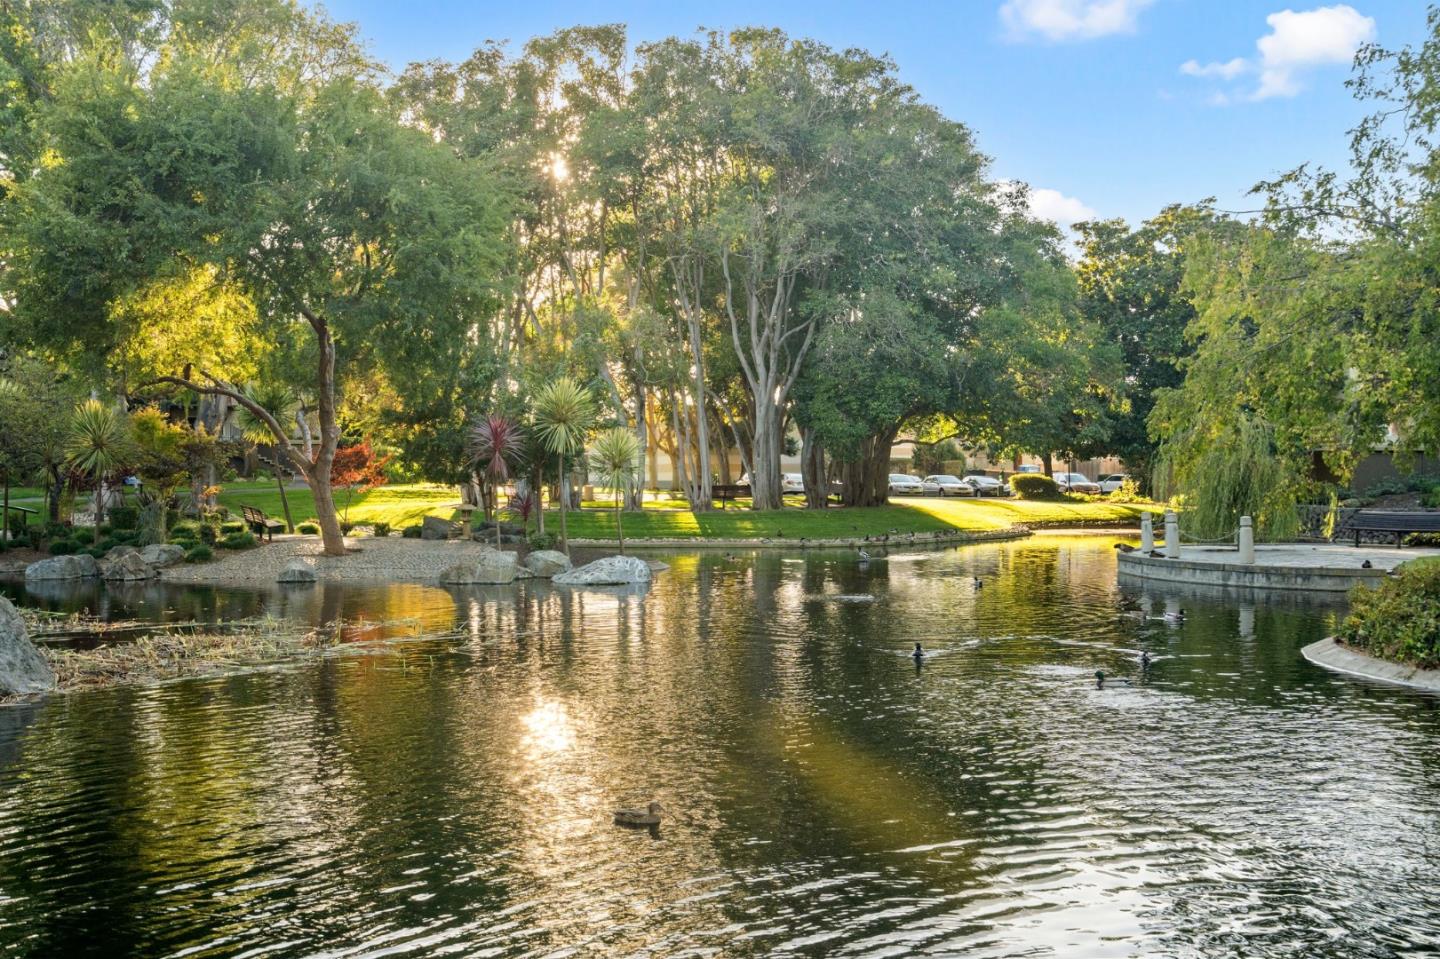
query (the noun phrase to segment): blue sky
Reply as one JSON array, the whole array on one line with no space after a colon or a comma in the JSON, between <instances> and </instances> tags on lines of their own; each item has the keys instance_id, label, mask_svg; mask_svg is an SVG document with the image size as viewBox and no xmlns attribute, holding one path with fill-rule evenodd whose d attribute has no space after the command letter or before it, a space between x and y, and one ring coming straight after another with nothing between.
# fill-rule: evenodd
<instances>
[{"instance_id":1,"label":"blue sky","mask_svg":"<svg viewBox=\"0 0 1440 959\"><path fill-rule=\"evenodd\" d=\"M793 3L736 0L723 4L613 0L606 3L542 0L502 3L455 0L330 0L326 6L334 18L357 22L373 53L397 69L416 59L462 59L484 39L523 41L577 23L625 22L633 41L692 34L698 27L774 26L840 47L857 46L892 55L903 79L950 117L970 125L999 178L1025 180L1036 190L1035 210L1062 223L1087 215L1143 220L1168 203L1216 196L1225 209L1250 208L1245 192L1254 182L1309 160L1336 167L1346 163L1348 130L1363 113L1344 85L1354 47L1368 38L1393 48L1423 39L1426 12L1421 0L1351 0L1347 3L1228 0L983 0Z\"/></svg>"}]
</instances>

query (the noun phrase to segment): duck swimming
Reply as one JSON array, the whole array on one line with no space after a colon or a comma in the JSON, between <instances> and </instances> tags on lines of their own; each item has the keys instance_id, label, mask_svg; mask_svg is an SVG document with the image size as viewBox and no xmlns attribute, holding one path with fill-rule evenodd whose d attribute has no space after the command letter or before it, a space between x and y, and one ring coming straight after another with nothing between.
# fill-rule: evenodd
<instances>
[{"instance_id":1,"label":"duck swimming","mask_svg":"<svg viewBox=\"0 0 1440 959\"><path fill-rule=\"evenodd\" d=\"M925 658L925 654L920 643L916 642L910 657L918 663Z\"/></svg>"},{"instance_id":2,"label":"duck swimming","mask_svg":"<svg viewBox=\"0 0 1440 959\"><path fill-rule=\"evenodd\" d=\"M651 801L645 809L624 808L614 811L614 824L625 826L642 827L656 826L660 824L663 808L659 802Z\"/></svg>"}]
</instances>

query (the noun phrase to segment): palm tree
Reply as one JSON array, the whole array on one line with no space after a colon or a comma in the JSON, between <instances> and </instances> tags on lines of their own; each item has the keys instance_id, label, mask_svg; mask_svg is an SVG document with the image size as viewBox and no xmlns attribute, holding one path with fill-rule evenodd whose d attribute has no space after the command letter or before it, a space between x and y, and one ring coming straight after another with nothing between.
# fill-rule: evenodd
<instances>
[{"instance_id":1,"label":"palm tree","mask_svg":"<svg viewBox=\"0 0 1440 959\"><path fill-rule=\"evenodd\" d=\"M472 428L470 447L472 459L483 468L494 489L509 479L511 465L518 460L523 449L524 435L518 425L502 414L493 414L482 419ZM501 534L497 496L495 520L496 546L501 546Z\"/></svg>"},{"instance_id":2,"label":"palm tree","mask_svg":"<svg viewBox=\"0 0 1440 959\"><path fill-rule=\"evenodd\" d=\"M601 432L591 444L589 463L615 492L615 511L620 555L624 554L624 545L621 502L623 492L636 472L640 449L638 440L633 432L623 427L614 427Z\"/></svg>"},{"instance_id":3,"label":"palm tree","mask_svg":"<svg viewBox=\"0 0 1440 959\"><path fill-rule=\"evenodd\" d=\"M103 478L122 463L127 438L126 423L116 408L92 398L80 404L72 415L66 447L66 461L68 466L90 476L96 484L95 500L94 541L98 543L104 516L104 493Z\"/></svg>"},{"instance_id":4,"label":"palm tree","mask_svg":"<svg viewBox=\"0 0 1440 959\"><path fill-rule=\"evenodd\" d=\"M280 424L293 417L299 402L294 393L283 385L271 383L253 387L246 387L246 396L267 412ZM236 423L245 441L253 446L275 443L275 438L266 423L246 406L236 406ZM288 533L294 533L294 526L277 449L271 464L273 475L277 484Z\"/></svg>"},{"instance_id":5,"label":"palm tree","mask_svg":"<svg viewBox=\"0 0 1440 959\"><path fill-rule=\"evenodd\" d=\"M593 425L596 413L594 404L589 393L571 377L561 377L537 390L533 404L533 413L536 431L545 449L557 456L561 494L560 499L561 538L562 548L568 555L568 539L566 521L569 493L565 470L566 456L577 454L583 449L585 437Z\"/></svg>"}]
</instances>

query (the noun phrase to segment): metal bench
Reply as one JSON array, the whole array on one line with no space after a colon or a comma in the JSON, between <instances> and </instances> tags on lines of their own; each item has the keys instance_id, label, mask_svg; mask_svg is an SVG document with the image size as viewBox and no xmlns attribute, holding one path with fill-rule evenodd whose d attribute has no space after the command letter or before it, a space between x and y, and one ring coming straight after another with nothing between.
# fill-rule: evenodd
<instances>
[{"instance_id":1,"label":"metal bench","mask_svg":"<svg viewBox=\"0 0 1440 959\"><path fill-rule=\"evenodd\" d=\"M1440 533L1440 510L1395 511L1358 510L1350 520L1346 532L1353 534L1355 547L1359 547L1362 533L1389 533L1394 535L1397 549L1401 546L1406 535L1416 533Z\"/></svg>"},{"instance_id":2,"label":"metal bench","mask_svg":"<svg viewBox=\"0 0 1440 959\"><path fill-rule=\"evenodd\" d=\"M273 540L273 532L277 530L284 531L286 527L284 523L269 517L262 510L242 504L241 510L244 521L249 528L267 540Z\"/></svg>"},{"instance_id":3,"label":"metal bench","mask_svg":"<svg viewBox=\"0 0 1440 959\"><path fill-rule=\"evenodd\" d=\"M745 485L729 484L712 485L712 497L721 503L722 509L726 508L727 503L734 502L737 498L750 496L751 492L750 486Z\"/></svg>"}]
</instances>

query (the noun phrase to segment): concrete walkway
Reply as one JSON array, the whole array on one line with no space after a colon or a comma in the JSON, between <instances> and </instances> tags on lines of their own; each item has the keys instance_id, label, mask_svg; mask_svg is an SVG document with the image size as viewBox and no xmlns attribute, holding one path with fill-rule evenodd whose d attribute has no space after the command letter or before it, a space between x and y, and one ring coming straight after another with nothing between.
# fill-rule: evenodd
<instances>
[{"instance_id":1,"label":"concrete walkway","mask_svg":"<svg viewBox=\"0 0 1440 959\"><path fill-rule=\"evenodd\" d=\"M1178 560L1136 552L1120 554L1120 573L1139 578L1213 586L1342 592L1360 583L1380 581L1390 571L1407 561L1421 557L1440 556L1440 549L1431 548L1355 547L1338 544L1280 544L1256 546L1255 564L1239 564L1237 551L1233 547L1183 546Z\"/></svg>"},{"instance_id":2,"label":"concrete walkway","mask_svg":"<svg viewBox=\"0 0 1440 959\"><path fill-rule=\"evenodd\" d=\"M1302 653L1307 660L1325 668L1349 675L1381 682L1403 685L1440 693L1440 669L1422 669L1377 658L1342 645L1332 637L1317 642L1303 648Z\"/></svg>"}]
</instances>

